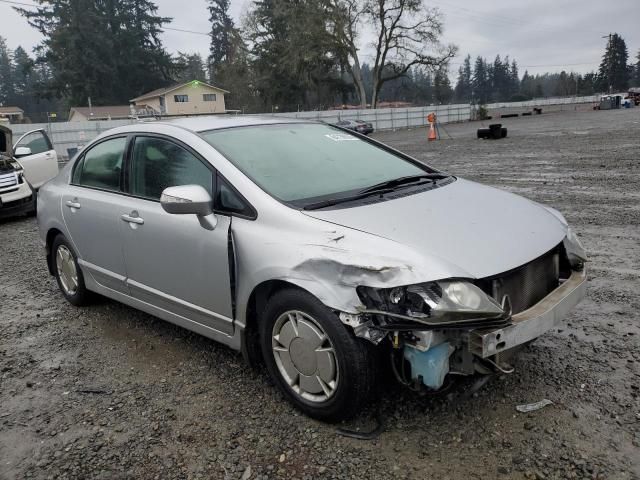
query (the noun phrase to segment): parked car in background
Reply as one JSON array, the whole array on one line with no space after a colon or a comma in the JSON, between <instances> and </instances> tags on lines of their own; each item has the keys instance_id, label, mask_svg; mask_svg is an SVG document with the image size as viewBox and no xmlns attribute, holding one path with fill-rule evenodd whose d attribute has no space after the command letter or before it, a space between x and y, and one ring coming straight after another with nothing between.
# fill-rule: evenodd
<instances>
[{"instance_id":1,"label":"parked car in background","mask_svg":"<svg viewBox=\"0 0 640 480\"><path fill-rule=\"evenodd\" d=\"M86 304L94 291L238 349L251 363L262 359L277 386L297 408L321 420L336 420L356 414L376 395L380 361L388 361L399 382L413 389L438 390L451 378L513 370L509 358L521 348L553 327L584 297L586 288L585 251L560 212L510 193L458 178L428 166L381 143L323 123L258 117L197 117L162 123L142 123L113 129L96 138L39 192L38 224L49 270L56 278L63 296L74 305Z\"/></svg>"},{"instance_id":2,"label":"parked car in background","mask_svg":"<svg viewBox=\"0 0 640 480\"><path fill-rule=\"evenodd\" d=\"M57 175L59 171L57 154L50 139L44 129L37 129L28 132L19 137L14 146L14 156L20 163L24 169L26 178L33 188L37 190L45 183Z\"/></svg>"},{"instance_id":3,"label":"parked car in background","mask_svg":"<svg viewBox=\"0 0 640 480\"><path fill-rule=\"evenodd\" d=\"M30 184L26 181L23 167L15 158L13 154L12 141L12 131L6 126L0 125L0 218L27 213L35 212L35 193Z\"/></svg>"},{"instance_id":4,"label":"parked car in background","mask_svg":"<svg viewBox=\"0 0 640 480\"><path fill-rule=\"evenodd\" d=\"M0 216L6 217L19 214L35 212L37 199L36 192L43 184L58 174L58 164L57 155L45 131L41 130L34 130L23 134L13 146L12 141L12 133L8 126L0 126Z\"/></svg>"},{"instance_id":5,"label":"parked car in background","mask_svg":"<svg viewBox=\"0 0 640 480\"><path fill-rule=\"evenodd\" d=\"M361 134L368 135L374 132L373 124L360 120L343 120L336 123L335 125L339 127L354 131Z\"/></svg>"}]
</instances>

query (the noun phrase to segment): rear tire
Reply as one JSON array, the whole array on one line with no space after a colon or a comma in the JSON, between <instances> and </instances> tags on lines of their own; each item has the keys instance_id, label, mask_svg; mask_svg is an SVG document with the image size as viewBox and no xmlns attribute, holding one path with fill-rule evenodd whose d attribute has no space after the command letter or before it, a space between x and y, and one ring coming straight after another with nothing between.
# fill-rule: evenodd
<instances>
[{"instance_id":1,"label":"rear tire","mask_svg":"<svg viewBox=\"0 0 640 480\"><path fill-rule=\"evenodd\" d=\"M352 331L345 326L334 313L309 293L295 289L287 289L278 292L268 301L260 320L260 342L265 363L271 377L292 404L307 415L323 421L334 422L352 417L364 407L376 390L378 358L373 345L355 337Z\"/></svg>"},{"instance_id":2,"label":"rear tire","mask_svg":"<svg viewBox=\"0 0 640 480\"><path fill-rule=\"evenodd\" d=\"M51 260L53 264L53 269L59 288L66 300L75 306L83 306L91 303L92 294L86 288L82 272L77 261L77 256L69 241L60 233L54 240L51 248Z\"/></svg>"}]
</instances>

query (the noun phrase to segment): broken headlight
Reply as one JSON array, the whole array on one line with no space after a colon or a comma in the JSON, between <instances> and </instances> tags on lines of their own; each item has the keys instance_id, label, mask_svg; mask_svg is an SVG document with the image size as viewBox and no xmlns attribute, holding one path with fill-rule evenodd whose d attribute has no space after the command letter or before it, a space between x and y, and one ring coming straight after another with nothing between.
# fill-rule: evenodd
<instances>
[{"instance_id":1,"label":"broken headlight","mask_svg":"<svg viewBox=\"0 0 640 480\"><path fill-rule=\"evenodd\" d=\"M431 324L464 323L480 320L502 318L506 313L497 302L472 283L466 281L452 280L439 281L388 289L382 289L366 287L358 287L358 293L361 299L368 309L406 319Z\"/></svg>"},{"instance_id":2,"label":"broken headlight","mask_svg":"<svg viewBox=\"0 0 640 480\"><path fill-rule=\"evenodd\" d=\"M587 261L587 256L584 248L574 231L569 227L563 243L570 265L575 268L582 268L583 264Z\"/></svg>"}]
</instances>

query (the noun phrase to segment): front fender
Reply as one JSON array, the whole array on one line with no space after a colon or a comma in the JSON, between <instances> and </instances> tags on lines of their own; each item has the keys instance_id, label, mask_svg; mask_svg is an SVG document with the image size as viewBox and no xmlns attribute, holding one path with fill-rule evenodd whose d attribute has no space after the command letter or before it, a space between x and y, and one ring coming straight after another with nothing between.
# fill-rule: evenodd
<instances>
[{"instance_id":1,"label":"front fender","mask_svg":"<svg viewBox=\"0 0 640 480\"><path fill-rule=\"evenodd\" d=\"M469 273L439 258L428 256L394 241L352 229L305 218L311 228L297 227L293 232L254 222L234 222L233 229L236 264L236 320L239 327L246 326L247 305L255 288L267 281L279 280L295 285L309 292L331 309L356 314L363 306L356 292L358 286L385 288L420 283L450 277L470 277Z\"/></svg>"}]
</instances>

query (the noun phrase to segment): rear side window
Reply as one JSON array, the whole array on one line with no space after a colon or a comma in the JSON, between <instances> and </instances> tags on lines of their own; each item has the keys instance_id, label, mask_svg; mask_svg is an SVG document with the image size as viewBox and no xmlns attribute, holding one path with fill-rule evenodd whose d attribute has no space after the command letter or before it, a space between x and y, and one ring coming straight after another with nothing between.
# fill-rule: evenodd
<instances>
[{"instance_id":1,"label":"rear side window","mask_svg":"<svg viewBox=\"0 0 640 480\"><path fill-rule=\"evenodd\" d=\"M127 140L125 137L107 140L100 143L89 150L85 153L82 161L75 169L73 177L73 183L84 186L98 188L113 191L121 191L121 176L125 149Z\"/></svg>"},{"instance_id":2,"label":"rear side window","mask_svg":"<svg viewBox=\"0 0 640 480\"><path fill-rule=\"evenodd\" d=\"M134 144L130 176L130 193L137 196L154 200L159 200L163 190L167 187L185 185L201 185L212 195L213 174L210 169L200 160L184 148L174 143L164 139L153 137L137 137Z\"/></svg>"}]
</instances>

